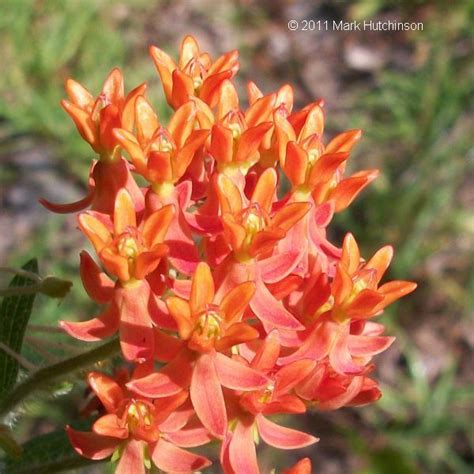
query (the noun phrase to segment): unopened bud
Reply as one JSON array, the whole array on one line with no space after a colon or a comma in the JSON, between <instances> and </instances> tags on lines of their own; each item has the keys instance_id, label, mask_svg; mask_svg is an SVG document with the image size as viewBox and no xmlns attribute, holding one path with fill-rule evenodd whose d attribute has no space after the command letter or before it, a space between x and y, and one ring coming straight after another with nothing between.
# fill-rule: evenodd
<instances>
[{"instance_id":1,"label":"unopened bud","mask_svg":"<svg viewBox=\"0 0 474 474\"><path fill-rule=\"evenodd\" d=\"M65 280L52 276L47 276L41 281L39 292L53 298L64 298L70 290L73 284L71 281Z\"/></svg>"}]
</instances>

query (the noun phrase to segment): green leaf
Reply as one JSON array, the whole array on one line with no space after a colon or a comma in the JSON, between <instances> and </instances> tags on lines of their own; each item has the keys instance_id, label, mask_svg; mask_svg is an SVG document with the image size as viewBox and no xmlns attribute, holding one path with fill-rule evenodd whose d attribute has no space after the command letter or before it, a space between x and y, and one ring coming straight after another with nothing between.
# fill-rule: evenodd
<instances>
[{"instance_id":1,"label":"green leaf","mask_svg":"<svg viewBox=\"0 0 474 474\"><path fill-rule=\"evenodd\" d=\"M0 342L6 345L13 351L17 353L21 352L24 335L31 313L33 304L35 298L35 294L23 295L8 296L4 298L0 307ZM4 397L14 385L18 377L19 367L18 361L0 349L0 400ZM36 282L22 276L16 275L12 280L9 287L22 287L30 285ZM25 264L21 269L32 272L38 273L38 264L36 259L32 259Z\"/></svg>"},{"instance_id":2,"label":"green leaf","mask_svg":"<svg viewBox=\"0 0 474 474\"><path fill-rule=\"evenodd\" d=\"M98 461L94 461L81 457L75 452L71 446L64 430L61 430L36 437L22 445L22 455L18 460L11 457L4 458L0 462L0 473L5 474L49 474L77 468L93 464L97 464Z\"/></svg>"}]
</instances>

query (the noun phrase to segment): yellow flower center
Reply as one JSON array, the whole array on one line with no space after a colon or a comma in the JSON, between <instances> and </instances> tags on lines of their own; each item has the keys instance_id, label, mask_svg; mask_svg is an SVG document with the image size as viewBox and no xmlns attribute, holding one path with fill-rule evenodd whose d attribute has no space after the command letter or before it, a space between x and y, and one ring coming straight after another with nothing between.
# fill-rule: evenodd
<instances>
[{"instance_id":1,"label":"yellow flower center","mask_svg":"<svg viewBox=\"0 0 474 474\"><path fill-rule=\"evenodd\" d=\"M199 317L196 327L196 330L200 337L204 338L206 340L218 340L221 335L221 323L223 319L221 315L218 310L206 310L203 315Z\"/></svg>"},{"instance_id":2,"label":"yellow flower center","mask_svg":"<svg viewBox=\"0 0 474 474\"><path fill-rule=\"evenodd\" d=\"M270 383L265 389L262 394L260 398L259 397L259 402L263 404L271 401L275 387L273 383Z\"/></svg>"},{"instance_id":3,"label":"yellow flower center","mask_svg":"<svg viewBox=\"0 0 474 474\"><path fill-rule=\"evenodd\" d=\"M320 155L320 154L319 150L315 149L311 149L310 151L309 149L308 156L309 164L312 165L319 159Z\"/></svg>"},{"instance_id":4,"label":"yellow flower center","mask_svg":"<svg viewBox=\"0 0 474 474\"><path fill-rule=\"evenodd\" d=\"M127 420L129 427L129 429L133 430L139 426L143 426L147 427L151 426L153 421L153 417L150 411L150 407L146 403L139 401L133 401L129 406L127 412Z\"/></svg>"},{"instance_id":5,"label":"yellow flower center","mask_svg":"<svg viewBox=\"0 0 474 474\"><path fill-rule=\"evenodd\" d=\"M121 256L131 259L135 259L139 252L139 248L137 242L132 236L126 235L120 238L118 245L118 250Z\"/></svg>"},{"instance_id":6,"label":"yellow flower center","mask_svg":"<svg viewBox=\"0 0 474 474\"><path fill-rule=\"evenodd\" d=\"M244 216L243 223L247 231L247 234L253 236L258 232L265 228L267 223L266 218L264 212L261 207L258 203L252 203L250 207L247 210Z\"/></svg>"}]
</instances>

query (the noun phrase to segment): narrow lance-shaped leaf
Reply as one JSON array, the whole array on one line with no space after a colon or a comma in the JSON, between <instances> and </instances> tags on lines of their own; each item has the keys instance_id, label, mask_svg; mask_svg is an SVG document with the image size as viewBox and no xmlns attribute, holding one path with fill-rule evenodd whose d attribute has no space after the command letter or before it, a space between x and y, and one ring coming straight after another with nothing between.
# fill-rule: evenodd
<instances>
[{"instance_id":1,"label":"narrow lance-shaped leaf","mask_svg":"<svg viewBox=\"0 0 474 474\"><path fill-rule=\"evenodd\" d=\"M0 341L7 346L13 351L17 353L21 352L24 335L31 313L35 297L35 293L32 294L8 296L4 297L0 309ZM19 367L18 361L4 351L0 349L0 399L2 399L15 383L18 377ZM31 285L36 282L23 276L17 275L12 280L9 287L23 287ZM38 264L36 259L32 259L25 264L22 269L29 272L38 273Z\"/></svg>"}]
</instances>

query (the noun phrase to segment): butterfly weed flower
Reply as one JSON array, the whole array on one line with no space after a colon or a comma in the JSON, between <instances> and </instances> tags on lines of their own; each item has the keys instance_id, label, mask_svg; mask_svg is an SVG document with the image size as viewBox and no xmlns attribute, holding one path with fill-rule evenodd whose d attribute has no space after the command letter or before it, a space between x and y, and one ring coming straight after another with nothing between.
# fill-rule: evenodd
<instances>
[{"instance_id":1,"label":"butterfly weed flower","mask_svg":"<svg viewBox=\"0 0 474 474\"><path fill-rule=\"evenodd\" d=\"M234 50L213 60L190 35L183 38L177 62L155 45L149 49L173 115L165 124L146 97L144 84L125 94L123 76L117 68L110 73L97 99L73 79L66 82L68 98L62 104L96 157L91 166L88 197L67 206L41 202L54 212L78 212L78 226L93 246L97 258L84 251L80 255L80 273L87 295L104 309L89 321L59 323L71 336L84 341L99 341L118 333L123 357L132 374L124 376L91 372L87 378L95 399L87 404L87 413L99 413L88 433L66 428L75 451L88 458L117 460L116 473L143 473L153 466L165 472L191 472L207 468L209 460L189 450L212 442L220 447L220 463L225 474L259 474L256 445L260 440L277 449L297 449L317 443L316 436L282 426L272 419L274 415L302 416L310 410L330 410L376 402L382 394L375 376L376 355L388 349L394 341L379 320L385 308L417 287L411 281L382 281L393 257L393 247L386 245L365 261L354 236L348 232L341 246L329 239L327 230L335 213L344 211L379 172L371 169L345 175L351 150L361 138L361 130L345 130L327 143L324 138L325 106L321 98L297 110L292 86L285 84L274 92L264 93L251 81L247 87L248 106L243 105L233 79L238 70L238 53ZM311 473L311 462L306 457L282 473Z\"/></svg>"}]
</instances>

